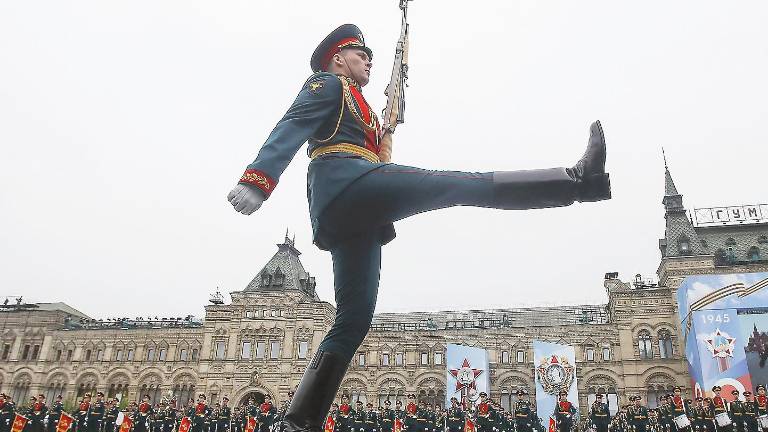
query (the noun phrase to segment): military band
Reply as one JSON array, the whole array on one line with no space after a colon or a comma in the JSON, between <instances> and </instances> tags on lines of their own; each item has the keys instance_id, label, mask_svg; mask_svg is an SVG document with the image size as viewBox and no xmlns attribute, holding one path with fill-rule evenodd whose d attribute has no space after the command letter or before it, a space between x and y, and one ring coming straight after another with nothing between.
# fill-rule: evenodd
<instances>
[{"instance_id":1,"label":"military band","mask_svg":"<svg viewBox=\"0 0 768 432\"><path fill-rule=\"evenodd\" d=\"M293 391L278 410L268 395L260 405L251 399L244 405L231 408L226 395L220 402L209 406L203 393L183 407L174 399L164 399L152 406L149 395L144 395L140 403L131 402L121 411L119 399L105 399L103 393L97 392L93 398L88 392L70 410L66 410L59 394L48 407L44 394L30 397L28 403L18 406L6 395L0 393L0 432L10 432L15 414L21 414L29 419L22 432L179 432L183 417L190 418L190 432L284 432L282 419L287 412ZM567 398L567 392L561 390L558 402L552 414L558 432L585 430L593 432L768 432L768 408L768 399L764 385L757 385L755 392L732 390L728 398L724 397L720 386L712 387L713 397L696 397L694 401L683 397L681 388L676 387L673 393L662 396L660 406L649 410L638 395L629 396L630 405L617 408L614 416L603 394L596 394L594 402L587 408L587 416L579 424L575 406ZM450 407L444 409L441 404L431 405L414 394L407 394L405 408L402 400L385 400L380 407L358 400L350 403L348 396L342 396L338 405L334 403L328 417L332 420L333 432L465 432L469 420L477 432L541 432L545 430L527 391L519 390L509 412L481 391L473 404L465 405L454 396L450 401ZM68 429L57 430L63 412L74 420ZM120 427L128 418L130 427ZM247 428L250 420L253 429Z\"/></svg>"}]
</instances>

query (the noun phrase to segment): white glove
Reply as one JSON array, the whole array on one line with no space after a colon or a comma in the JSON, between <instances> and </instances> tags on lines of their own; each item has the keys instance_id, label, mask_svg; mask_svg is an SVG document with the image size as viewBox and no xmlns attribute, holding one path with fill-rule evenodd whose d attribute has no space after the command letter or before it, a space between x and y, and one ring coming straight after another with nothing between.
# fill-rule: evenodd
<instances>
[{"instance_id":1,"label":"white glove","mask_svg":"<svg viewBox=\"0 0 768 432\"><path fill-rule=\"evenodd\" d=\"M234 206L235 210L245 215L250 215L261 207L266 198L263 192L258 188L240 184L237 184L229 193L227 197L228 201Z\"/></svg>"}]
</instances>

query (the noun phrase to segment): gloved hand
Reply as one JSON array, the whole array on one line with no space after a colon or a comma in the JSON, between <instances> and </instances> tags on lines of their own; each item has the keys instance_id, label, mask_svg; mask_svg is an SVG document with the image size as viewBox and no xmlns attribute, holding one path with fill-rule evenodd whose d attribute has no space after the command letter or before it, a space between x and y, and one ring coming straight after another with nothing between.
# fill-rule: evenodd
<instances>
[{"instance_id":1,"label":"gloved hand","mask_svg":"<svg viewBox=\"0 0 768 432\"><path fill-rule=\"evenodd\" d=\"M240 184L237 184L229 193L227 197L228 201L234 206L235 210L245 215L249 215L259 209L265 200L266 198L263 192L258 188Z\"/></svg>"}]
</instances>

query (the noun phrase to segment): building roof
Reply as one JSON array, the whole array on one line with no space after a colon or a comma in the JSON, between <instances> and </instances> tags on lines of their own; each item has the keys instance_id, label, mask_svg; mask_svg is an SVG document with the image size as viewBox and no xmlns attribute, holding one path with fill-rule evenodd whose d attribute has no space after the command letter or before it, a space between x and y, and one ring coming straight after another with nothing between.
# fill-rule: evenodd
<instances>
[{"instance_id":1,"label":"building roof","mask_svg":"<svg viewBox=\"0 0 768 432\"><path fill-rule=\"evenodd\" d=\"M70 315L78 317L84 319L91 319L91 317L72 307L62 302L56 302L54 303L36 303L38 310L55 311L59 311L64 312Z\"/></svg>"},{"instance_id":2,"label":"building roof","mask_svg":"<svg viewBox=\"0 0 768 432\"><path fill-rule=\"evenodd\" d=\"M277 244L278 250L275 254L256 275L243 291L250 292L257 291L272 292L299 291L311 299L316 301L320 300L315 291L315 279L304 268L299 258L300 252L294 247L295 239L289 239L287 231L283 243Z\"/></svg>"}]
</instances>

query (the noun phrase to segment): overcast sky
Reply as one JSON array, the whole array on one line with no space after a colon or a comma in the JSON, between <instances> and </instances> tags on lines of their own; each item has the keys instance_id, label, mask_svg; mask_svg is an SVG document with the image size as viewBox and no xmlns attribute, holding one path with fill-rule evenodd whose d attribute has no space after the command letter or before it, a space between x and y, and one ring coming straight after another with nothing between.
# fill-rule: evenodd
<instances>
[{"instance_id":1,"label":"overcast sky","mask_svg":"<svg viewBox=\"0 0 768 432\"><path fill-rule=\"evenodd\" d=\"M350 21L360 26L374 52L373 77L364 95L381 110L400 24L397 0L304 2L156 0L118 1L0 1L0 295L23 295L27 301L62 301L94 317L203 314L203 305L218 285L224 293L242 290L274 253L288 227L323 300L333 300L331 255L312 246L306 198L307 157L303 148L283 175L274 195L249 218L235 212L225 198L310 73L309 58L317 43L334 27ZM590 122L600 118L605 129L614 199L550 210L520 211L456 208L419 215L396 224L398 237L385 247L377 311L440 310L606 302L603 273L617 270L623 280L655 274L659 261L658 239L664 235L662 146L687 208L768 202L765 183L768 136L768 3L705 1L484 1L470 2L417 0L411 3L410 86L407 91L406 122L396 130L394 161L423 168L483 171L571 166L583 153Z\"/></svg>"}]
</instances>

